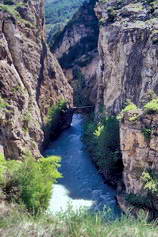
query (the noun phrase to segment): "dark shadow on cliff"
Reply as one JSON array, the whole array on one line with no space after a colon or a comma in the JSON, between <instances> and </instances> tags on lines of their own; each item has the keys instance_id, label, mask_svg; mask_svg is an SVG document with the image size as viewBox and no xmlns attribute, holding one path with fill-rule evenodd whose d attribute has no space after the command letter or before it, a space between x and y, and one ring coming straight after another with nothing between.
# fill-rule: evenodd
<instances>
[{"instance_id":1,"label":"dark shadow on cliff","mask_svg":"<svg viewBox=\"0 0 158 237\"><path fill-rule=\"evenodd\" d=\"M37 83L36 94L36 100L39 105L39 100L41 87L44 80L44 74L45 64L45 60L47 56L47 46L45 41L43 39L42 42L42 48L40 58L40 65L41 65L38 79Z\"/></svg>"}]
</instances>

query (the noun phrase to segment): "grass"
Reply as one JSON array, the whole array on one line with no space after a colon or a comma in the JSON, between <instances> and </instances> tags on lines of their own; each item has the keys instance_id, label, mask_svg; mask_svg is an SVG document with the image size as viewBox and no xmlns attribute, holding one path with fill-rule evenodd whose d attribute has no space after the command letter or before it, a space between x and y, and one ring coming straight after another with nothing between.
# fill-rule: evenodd
<instances>
[{"instance_id":1,"label":"grass","mask_svg":"<svg viewBox=\"0 0 158 237\"><path fill-rule=\"evenodd\" d=\"M110 222L106 217L101 214L95 214L89 213L84 210L81 210L77 212L69 211L66 213L61 213L55 216L51 216L47 214L45 214L38 216L31 216L26 212L20 212L17 210L12 212L6 217L2 216L0 219L0 236L3 237L10 237L8 236L17 237L15 236L22 237L34 236L43 237L126 237L157 237L158 230L158 226L154 223L147 223L147 218L142 212L137 220L129 216L123 216L119 219L116 219Z\"/></svg>"}]
</instances>

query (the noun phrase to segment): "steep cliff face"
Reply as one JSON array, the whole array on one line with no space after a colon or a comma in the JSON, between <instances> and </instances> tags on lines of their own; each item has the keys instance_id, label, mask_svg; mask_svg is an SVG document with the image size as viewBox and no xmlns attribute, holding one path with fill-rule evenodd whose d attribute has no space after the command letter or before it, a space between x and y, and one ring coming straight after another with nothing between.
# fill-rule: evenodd
<instances>
[{"instance_id":1,"label":"steep cliff face","mask_svg":"<svg viewBox=\"0 0 158 237\"><path fill-rule=\"evenodd\" d=\"M94 7L97 0L92 0L88 3L84 3L83 5L64 29L56 38L54 43L51 47L52 52L54 52L58 59L65 73L74 89L74 96L78 97L79 103L83 102L85 99L85 104L90 102L95 103L96 97L96 71L99 58L98 57L97 46L99 30L98 27L98 21L96 17L94 11Z\"/></svg>"},{"instance_id":2,"label":"steep cliff face","mask_svg":"<svg viewBox=\"0 0 158 237\"><path fill-rule=\"evenodd\" d=\"M0 9L0 108L1 112L0 119L0 138L1 150L4 150L5 156L8 158L18 159L27 150L32 151L35 157L40 157L40 151L44 138L44 134L43 129L46 123L46 117L50 106L54 104L60 99L65 99L71 102L72 100L72 91L56 59L50 52L45 42L44 21L44 0L32 1L27 0L15 1L9 1L9 2L1 0Z\"/></svg>"},{"instance_id":3,"label":"steep cliff face","mask_svg":"<svg viewBox=\"0 0 158 237\"><path fill-rule=\"evenodd\" d=\"M120 130L120 138L121 144L122 156L124 167L123 177L123 181L125 185L125 189L126 197L123 202L127 199L127 201L135 205L145 206L148 208L158 210L157 180L158 174L158 146L157 148L158 140L158 114L152 113L146 113L140 110L136 110L125 113L121 123ZM122 206L122 199L120 203Z\"/></svg>"},{"instance_id":4,"label":"steep cliff face","mask_svg":"<svg viewBox=\"0 0 158 237\"><path fill-rule=\"evenodd\" d=\"M100 0L97 5L95 10L100 23L99 46L98 44L100 59L97 73L98 87L97 110L98 112L99 104L105 105L107 113L117 114L121 110L126 100L129 99L136 104L141 106L141 102L144 95L150 89L154 90L157 95L158 93L158 15L158 6L157 1L152 0L152 1L143 0L139 1L135 0L117 1L113 0L109 1Z\"/></svg>"},{"instance_id":5,"label":"steep cliff face","mask_svg":"<svg viewBox=\"0 0 158 237\"><path fill-rule=\"evenodd\" d=\"M158 5L158 1L136 0L117 1L113 0L109 1L105 0L100 0L95 7L95 11L100 23L100 28L98 44L99 56L99 62L97 70L97 82L98 86L96 108L96 112L99 112L100 104L105 109L108 115L115 115L119 113L125 105L125 101L129 100L141 108L148 102L151 91L158 95ZM158 170L157 161L158 157L157 142L158 132L157 128L158 118L157 113L147 113L139 109L136 111L132 111L124 114L123 118L120 124L120 138L123 166L123 185L118 187L119 194L118 199L121 206L125 211L129 207L129 203L137 207L145 207L151 210L158 210L158 188L157 184L158 176Z\"/></svg>"}]
</instances>

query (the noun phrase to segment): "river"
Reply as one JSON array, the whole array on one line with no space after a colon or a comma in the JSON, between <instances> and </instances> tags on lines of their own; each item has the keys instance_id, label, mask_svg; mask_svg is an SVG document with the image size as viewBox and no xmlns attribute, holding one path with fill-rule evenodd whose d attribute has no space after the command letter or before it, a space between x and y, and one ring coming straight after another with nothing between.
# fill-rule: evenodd
<instances>
[{"instance_id":1,"label":"river","mask_svg":"<svg viewBox=\"0 0 158 237\"><path fill-rule=\"evenodd\" d=\"M119 213L119 209L117 206L115 198L116 192L111 187L104 183L102 176L98 172L95 166L92 162L88 154L85 150L81 138L83 130L83 116L79 114L74 114L72 122L72 126L63 132L57 140L51 143L45 153L45 155L57 155L62 157L60 172L63 174L63 178L58 180L58 183L53 186L52 196L49 205L48 211L52 213L57 213L61 211L66 211L71 206L72 210L77 210L82 207L84 207L96 211L100 211L106 208L111 208L113 213Z\"/></svg>"}]
</instances>

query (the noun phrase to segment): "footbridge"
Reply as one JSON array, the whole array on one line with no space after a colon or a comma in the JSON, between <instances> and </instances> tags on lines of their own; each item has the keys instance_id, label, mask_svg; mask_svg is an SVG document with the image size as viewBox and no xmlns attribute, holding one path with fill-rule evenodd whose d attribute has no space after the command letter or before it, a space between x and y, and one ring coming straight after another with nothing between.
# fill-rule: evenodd
<instances>
[{"instance_id":1,"label":"footbridge","mask_svg":"<svg viewBox=\"0 0 158 237\"><path fill-rule=\"evenodd\" d=\"M89 106L85 106L73 107L71 108L73 112L77 112L81 113L84 112L88 112L94 109L94 106L90 105Z\"/></svg>"},{"instance_id":2,"label":"footbridge","mask_svg":"<svg viewBox=\"0 0 158 237\"><path fill-rule=\"evenodd\" d=\"M90 105L86 106L72 107L70 107L65 110L61 111L61 117L60 121L61 123L59 127L60 127L60 130L62 130L66 128L70 127L72 120L73 115L75 112L78 113L86 113L90 112L94 110L94 106Z\"/></svg>"}]
</instances>

